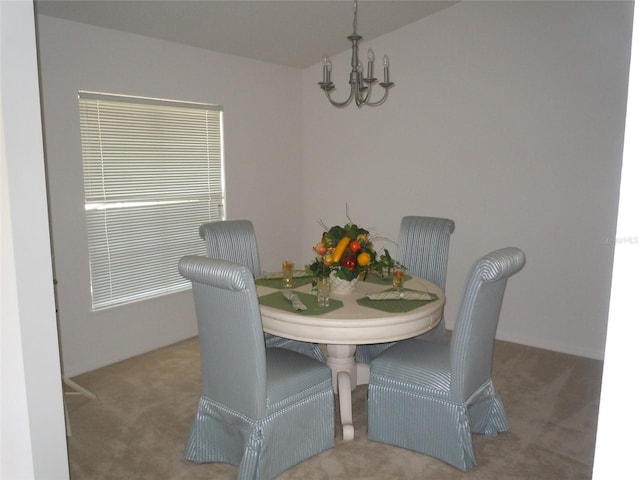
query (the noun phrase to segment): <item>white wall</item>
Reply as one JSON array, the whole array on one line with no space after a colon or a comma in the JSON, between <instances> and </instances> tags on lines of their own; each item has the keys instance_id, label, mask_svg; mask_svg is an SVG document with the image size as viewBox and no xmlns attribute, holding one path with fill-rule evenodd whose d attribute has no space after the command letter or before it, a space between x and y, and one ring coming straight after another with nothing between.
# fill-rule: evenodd
<instances>
[{"instance_id":1,"label":"white wall","mask_svg":"<svg viewBox=\"0 0 640 480\"><path fill-rule=\"evenodd\" d=\"M374 109L347 107L344 111L330 106L316 84L321 75L321 64L304 71L304 243L311 246L320 236L317 217L330 224L345 222L344 205L348 201L352 220L375 229L378 234L396 240L402 215L447 216L456 222L449 255L446 316L448 329L453 326L466 274L472 262L484 253L508 245L522 247L529 261L508 287L498 331L498 338L580 355L603 358L616 221L633 4L627 2L463 2L362 46L361 53L371 46L380 60L384 52L390 56L392 80L396 82L385 105ZM346 97L348 56L332 58L338 100ZM360 25L360 33L366 38L366 25Z\"/></svg>"},{"instance_id":2,"label":"white wall","mask_svg":"<svg viewBox=\"0 0 640 480\"><path fill-rule=\"evenodd\" d=\"M55 264L65 373L71 376L196 334L196 328L190 291L95 313L91 312L88 265L77 98L77 90L85 90L221 104L224 108L228 218L248 218L255 223L263 269L274 269L289 251L297 251L302 240L298 224L302 215L301 188L302 167L301 74L299 70L239 58L39 15L38 24L46 148Z\"/></svg>"},{"instance_id":3,"label":"white wall","mask_svg":"<svg viewBox=\"0 0 640 480\"><path fill-rule=\"evenodd\" d=\"M69 476L68 470L57 332L54 302L42 142L33 5L28 2L2 2L0 6L0 174L0 244L1 248L0 317L0 381L0 479L63 479Z\"/></svg>"},{"instance_id":4,"label":"white wall","mask_svg":"<svg viewBox=\"0 0 640 480\"><path fill-rule=\"evenodd\" d=\"M353 220L395 240L402 215L448 216L456 221L449 259L447 326L452 328L467 270L476 257L507 244L522 247L528 255L528 266L510 283L499 328L498 338L596 358L603 357L615 231L627 82L632 2L463 2L364 45L391 57L392 78L397 84L384 107L340 110L329 106L318 87L321 65L301 71L42 16L38 20L45 131L55 263L61 321L61 340L66 374L74 375L195 334L190 294L179 294L95 314L90 312L79 133L76 96L79 89L217 103L224 105L229 218L249 218L256 224L263 269L275 269L284 254L299 263L311 260L311 247L320 236L319 218L330 224L346 222L344 205L348 202ZM348 57L332 59L339 96L345 94Z\"/></svg>"}]
</instances>

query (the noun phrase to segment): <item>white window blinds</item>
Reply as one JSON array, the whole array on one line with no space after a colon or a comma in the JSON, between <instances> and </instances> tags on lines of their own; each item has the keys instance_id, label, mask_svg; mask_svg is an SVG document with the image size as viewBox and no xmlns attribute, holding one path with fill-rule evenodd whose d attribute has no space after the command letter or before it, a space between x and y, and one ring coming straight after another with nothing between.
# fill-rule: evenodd
<instances>
[{"instance_id":1,"label":"white window blinds","mask_svg":"<svg viewBox=\"0 0 640 480\"><path fill-rule=\"evenodd\" d=\"M224 219L223 128L223 112L220 106L80 92L79 101L85 196L85 208L88 230L92 303L95 310L187 289L191 285L177 273L177 263L186 254L206 254L205 242L199 237L198 228L202 223Z\"/></svg>"}]
</instances>

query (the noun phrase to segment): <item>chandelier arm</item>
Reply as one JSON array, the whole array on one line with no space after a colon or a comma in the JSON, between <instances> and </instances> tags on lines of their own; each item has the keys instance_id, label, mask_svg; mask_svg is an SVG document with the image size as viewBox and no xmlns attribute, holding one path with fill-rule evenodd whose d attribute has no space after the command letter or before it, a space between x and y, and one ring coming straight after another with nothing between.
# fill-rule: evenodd
<instances>
[{"instance_id":1,"label":"chandelier arm","mask_svg":"<svg viewBox=\"0 0 640 480\"><path fill-rule=\"evenodd\" d=\"M368 102L366 105L373 107L375 107L383 104L386 100L388 96L390 87L386 87L388 88L384 88L385 92L382 98L376 102Z\"/></svg>"},{"instance_id":2,"label":"chandelier arm","mask_svg":"<svg viewBox=\"0 0 640 480\"><path fill-rule=\"evenodd\" d=\"M354 89L352 88L349 96L345 101L341 102L337 102L332 99L330 95L331 95L330 91L328 90L325 91L327 97L330 103L334 106L339 108L343 108L349 105L352 101L354 97Z\"/></svg>"}]
</instances>

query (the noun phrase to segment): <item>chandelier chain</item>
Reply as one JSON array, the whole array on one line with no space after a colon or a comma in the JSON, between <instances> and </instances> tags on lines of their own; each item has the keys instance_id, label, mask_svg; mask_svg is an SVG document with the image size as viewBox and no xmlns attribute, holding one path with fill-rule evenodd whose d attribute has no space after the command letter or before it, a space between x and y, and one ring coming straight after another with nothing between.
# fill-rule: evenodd
<instances>
[{"instance_id":1,"label":"chandelier chain","mask_svg":"<svg viewBox=\"0 0 640 480\"><path fill-rule=\"evenodd\" d=\"M354 0L353 13L354 11L353 27L353 31L354 35L357 35L357 25L358 27L357 20L357 0Z\"/></svg>"}]
</instances>

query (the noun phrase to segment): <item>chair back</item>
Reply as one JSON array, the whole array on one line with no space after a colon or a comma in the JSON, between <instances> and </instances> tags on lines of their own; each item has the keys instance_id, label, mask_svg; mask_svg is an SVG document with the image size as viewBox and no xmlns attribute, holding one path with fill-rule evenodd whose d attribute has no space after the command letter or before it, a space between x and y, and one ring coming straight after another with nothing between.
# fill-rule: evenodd
<instances>
[{"instance_id":1,"label":"chair back","mask_svg":"<svg viewBox=\"0 0 640 480\"><path fill-rule=\"evenodd\" d=\"M451 387L454 400L462 402L469 398L471 394L491 378L493 351L496 331L503 298L508 278L521 270L526 261L524 252L514 247L506 247L483 256L473 265L469 273L451 341L451 370L452 374Z\"/></svg>"},{"instance_id":2,"label":"chair back","mask_svg":"<svg viewBox=\"0 0 640 480\"><path fill-rule=\"evenodd\" d=\"M401 221L397 252L396 256L398 261L407 268L408 273L428 280L434 283L444 291L445 287L450 237L456 227L453 220L444 218L413 216L404 216Z\"/></svg>"},{"instance_id":3,"label":"chair back","mask_svg":"<svg viewBox=\"0 0 640 480\"><path fill-rule=\"evenodd\" d=\"M192 282L201 353L202 395L251 418L262 417L266 411L266 354L257 294L252 274L247 267L229 261L198 256L186 256L181 259L178 267L180 274Z\"/></svg>"},{"instance_id":4,"label":"chair back","mask_svg":"<svg viewBox=\"0 0 640 480\"><path fill-rule=\"evenodd\" d=\"M257 242L253 225L249 220L227 220L202 224L199 229L200 237L205 240L207 248L207 255L212 258L223 259L243 265L247 266L255 278L259 277L261 273Z\"/></svg>"}]
</instances>

